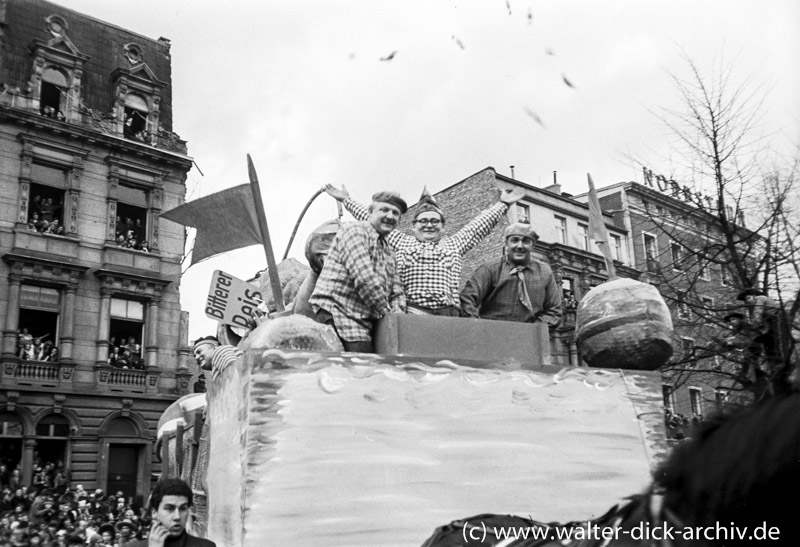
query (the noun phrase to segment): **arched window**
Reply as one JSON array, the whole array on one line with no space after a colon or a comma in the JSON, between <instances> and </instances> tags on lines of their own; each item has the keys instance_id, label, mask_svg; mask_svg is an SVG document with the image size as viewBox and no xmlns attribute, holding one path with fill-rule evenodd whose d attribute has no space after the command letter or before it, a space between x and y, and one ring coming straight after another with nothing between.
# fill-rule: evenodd
<instances>
[{"instance_id":1,"label":"arched window","mask_svg":"<svg viewBox=\"0 0 800 547\"><path fill-rule=\"evenodd\" d=\"M123 418L116 418L107 424L104 433L106 436L121 437L137 437L138 435L136 427L130 420Z\"/></svg>"},{"instance_id":2,"label":"arched window","mask_svg":"<svg viewBox=\"0 0 800 547\"><path fill-rule=\"evenodd\" d=\"M65 438L69 436L70 429L70 425L68 420L62 416L55 414L50 414L41 419L36 426L36 433L37 437L46 437Z\"/></svg>"}]
</instances>

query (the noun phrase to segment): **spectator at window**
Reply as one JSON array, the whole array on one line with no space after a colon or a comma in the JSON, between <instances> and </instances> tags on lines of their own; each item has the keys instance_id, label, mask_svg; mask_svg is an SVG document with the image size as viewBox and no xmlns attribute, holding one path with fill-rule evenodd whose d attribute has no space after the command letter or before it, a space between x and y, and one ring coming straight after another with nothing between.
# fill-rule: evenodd
<instances>
[{"instance_id":1,"label":"spectator at window","mask_svg":"<svg viewBox=\"0 0 800 547\"><path fill-rule=\"evenodd\" d=\"M135 338L132 336L128 338L127 349L133 354L140 354L141 350L141 346L137 343Z\"/></svg>"},{"instance_id":2,"label":"spectator at window","mask_svg":"<svg viewBox=\"0 0 800 547\"><path fill-rule=\"evenodd\" d=\"M117 368L127 369L130 368L131 356L131 352L127 348L123 350L121 355L117 358L116 363Z\"/></svg>"},{"instance_id":3,"label":"spectator at window","mask_svg":"<svg viewBox=\"0 0 800 547\"><path fill-rule=\"evenodd\" d=\"M27 341L20 350L19 354L19 358L23 360L36 360L36 354L32 343Z\"/></svg>"},{"instance_id":4,"label":"spectator at window","mask_svg":"<svg viewBox=\"0 0 800 547\"><path fill-rule=\"evenodd\" d=\"M18 350L25 346L26 343L33 343L33 338L32 334L30 334L28 329L23 327L20 331L18 335Z\"/></svg>"},{"instance_id":5,"label":"spectator at window","mask_svg":"<svg viewBox=\"0 0 800 547\"><path fill-rule=\"evenodd\" d=\"M54 346L50 346L48 351L41 360L49 362L58 362L58 348Z\"/></svg>"},{"instance_id":6,"label":"spectator at window","mask_svg":"<svg viewBox=\"0 0 800 547\"><path fill-rule=\"evenodd\" d=\"M139 241L141 241L144 235L143 230L142 219L136 219L134 223L133 230L133 236Z\"/></svg>"},{"instance_id":7,"label":"spectator at window","mask_svg":"<svg viewBox=\"0 0 800 547\"><path fill-rule=\"evenodd\" d=\"M141 249L139 249L148 254L150 251L149 244L147 241L143 241L141 245Z\"/></svg>"},{"instance_id":8,"label":"spectator at window","mask_svg":"<svg viewBox=\"0 0 800 547\"><path fill-rule=\"evenodd\" d=\"M31 231L38 231L41 224L38 212L33 212L30 216L28 223L28 229Z\"/></svg>"},{"instance_id":9,"label":"spectator at window","mask_svg":"<svg viewBox=\"0 0 800 547\"><path fill-rule=\"evenodd\" d=\"M43 198L39 206L41 214L42 220L46 221L49 223L53 221L57 212L61 207L59 204L54 204L53 199L54 198L49 197Z\"/></svg>"}]
</instances>

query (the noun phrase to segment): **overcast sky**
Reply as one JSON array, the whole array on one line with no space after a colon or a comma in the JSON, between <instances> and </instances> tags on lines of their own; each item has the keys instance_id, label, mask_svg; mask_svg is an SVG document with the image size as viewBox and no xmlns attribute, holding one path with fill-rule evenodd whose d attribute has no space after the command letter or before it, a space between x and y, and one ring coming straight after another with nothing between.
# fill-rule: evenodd
<instances>
[{"instance_id":1,"label":"overcast sky","mask_svg":"<svg viewBox=\"0 0 800 547\"><path fill-rule=\"evenodd\" d=\"M531 0L316 0L214 0L61 0L57 3L152 38L167 37L172 43L174 131L188 142L189 154L198 163L187 179L187 200L247 182L246 154L251 153L260 178L269 227L279 260L303 206L323 183L346 184L354 196L366 201L378 189L396 189L412 204L425 186L434 193L488 166L517 179L535 186L547 186L556 172L565 192L584 193L588 171L598 187L625 180L641 180L640 168L627 159L632 156L645 161L656 172L671 173L669 134L655 114L678 103L668 72L686 75L685 54L709 74L714 67L734 65L735 82L750 79L768 93L763 130L787 156L800 141L800 2L794 0L595 0L538 2ZM213 258L188 269L182 281L183 308L191 313L190 339L213 332L216 324L203 316L203 301L215 268L246 279L266 265L262 249L254 247ZM292 255L300 258L307 233L337 214L334 202L323 195L313 203L295 239Z\"/></svg>"}]
</instances>

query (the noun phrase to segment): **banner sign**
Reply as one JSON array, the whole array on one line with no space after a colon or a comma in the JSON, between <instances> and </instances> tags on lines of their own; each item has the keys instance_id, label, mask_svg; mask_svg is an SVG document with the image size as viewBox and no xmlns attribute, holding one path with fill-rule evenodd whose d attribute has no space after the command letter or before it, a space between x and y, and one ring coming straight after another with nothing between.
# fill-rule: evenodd
<instances>
[{"instance_id":1,"label":"banner sign","mask_svg":"<svg viewBox=\"0 0 800 547\"><path fill-rule=\"evenodd\" d=\"M247 327L249 321L254 314L257 307L263 300L259 288L247 282L237 278L220 270L216 270L213 274L205 309L206 316L228 325Z\"/></svg>"}]
</instances>

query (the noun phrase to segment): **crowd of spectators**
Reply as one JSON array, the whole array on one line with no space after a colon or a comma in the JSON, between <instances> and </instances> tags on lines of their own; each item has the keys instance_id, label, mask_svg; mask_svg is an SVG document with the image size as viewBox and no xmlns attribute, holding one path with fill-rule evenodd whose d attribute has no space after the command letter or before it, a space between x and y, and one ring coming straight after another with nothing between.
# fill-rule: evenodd
<instances>
[{"instance_id":1,"label":"crowd of spectators","mask_svg":"<svg viewBox=\"0 0 800 547\"><path fill-rule=\"evenodd\" d=\"M80 484L72 487L69 482L69 473L61 461L44 463L37 459L34 465L33 479L29 485L20 485L20 473L16 466L12 469L5 463L0 463L0 547L26 547L30 546L59 547L74 545L84 545L110 547L124 547L130 542L145 538L150 528L150 517L146 510L121 492L108 494L99 489L88 493Z\"/></svg>"},{"instance_id":2,"label":"crowd of spectators","mask_svg":"<svg viewBox=\"0 0 800 547\"><path fill-rule=\"evenodd\" d=\"M60 214L63 204L54 202L53 197L42 197L36 194L33 198L27 224L29 230L41 233L48 233L58 235L65 235L65 229L60 220Z\"/></svg>"},{"instance_id":3,"label":"crowd of spectators","mask_svg":"<svg viewBox=\"0 0 800 547\"><path fill-rule=\"evenodd\" d=\"M41 336L35 337L29 333L28 328L22 328L18 335L17 355L22 360L40 361L49 362L55 362L59 360L58 349L50 339L51 335L49 333Z\"/></svg>"},{"instance_id":4,"label":"crowd of spectators","mask_svg":"<svg viewBox=\"0 0 800 547\"><path fill-rule=\"evenodd\" d=\"M141 370L145 368L141 353L141 346L134 337L124 337L112 336L109 342L109 349L108 364L117 368ZM118 338L122 343L117 343Z\"/></svg>"},{"instance_id":5,"label":"crowd of spectators","mask_svg":"<svg viewBox=\"0 0 800 547\"><path fill-rule=\"evenodd\" d=\"M141 219L132 220L131 218L127 217L123 220L120 216L116 216L116 244L121 247L139 250L145 252L150 252L149 245L145 239L144 226Z\"/></svg>"}]
</instances>

